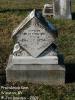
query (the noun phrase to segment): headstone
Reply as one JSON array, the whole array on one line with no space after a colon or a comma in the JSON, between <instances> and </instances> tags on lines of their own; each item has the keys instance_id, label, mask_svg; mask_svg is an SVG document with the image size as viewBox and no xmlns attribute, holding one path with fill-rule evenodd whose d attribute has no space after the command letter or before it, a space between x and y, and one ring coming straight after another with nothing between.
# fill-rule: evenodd
<instances>
[{"instance_id":1,"label":"headstone","mask_svg":"<svg viewBox=\"0 0 75 100\"><path fill-rule=\"evenodd\" d=\"M57 18L69 19L72 19L71 12L71 0L53 0L54 2L54 16L55 20Z\"/></svg>"},{"instance_id":2,"label":"headstone","mask_svg":"<svg viewBox=\"0 0 75 100\"><path fill-rule=\"evenodd\" d=\"M45 4L42 12L44 17L48 16L53 17L54 12L54 8L53 3L49 3L51 4Z\"/></svg>"},{"instance_id":3,"label":"headstone","mask_svg":"<svg viewBox=\"0 0 75 100\"><path fill-rule=\"evenodd\" d=\"M10 55L7 68L6 69L6 78L8 82L10 81L14 82L15 81L21 81L21 82L25 81L33 83L40 83L52 85L55 84L53 85L63 84L65 81L65 68L63 64L61 65L59 65L59 59L57 51L57 47L55 43L55 39L57 35L57 31L55 27L50 23L44 19L44 17L38 12L39 11L33 10L12 33L12 37L16 39L13 51L13 54Z\"/></svg>"}]
</instances>

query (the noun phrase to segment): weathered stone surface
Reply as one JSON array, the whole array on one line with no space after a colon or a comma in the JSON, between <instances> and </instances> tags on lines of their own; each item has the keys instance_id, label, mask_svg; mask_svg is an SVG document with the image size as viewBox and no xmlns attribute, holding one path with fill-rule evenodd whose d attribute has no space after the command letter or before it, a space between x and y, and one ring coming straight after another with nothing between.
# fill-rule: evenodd
<instances>
[{"instance_id":1,"label":"weathered stone surface","mask_svg":"<svg viewBox=\"0 0 75 100\"><path fill-rule=\"evenodd\" d=\"M9 61L8 66L6 69L6 75L7 81L14 81L12 82L17 81L21 81L21 82L25 81L35 83L41 83L45 84L54 85L63 84L65 81L65 69L63 65L59 65L55 64L57 65L53 65L49 64L51 65L45 64L30 64L32 65L28 64L14 64L13 65L12 60L10 57Z\"/></svg>"},{"instance_id":2,"label":"weathered stone surface","mask_svg":"<svg viewBox=\"0 0 75 100\"><path fill-rule=\"evenodd\" d=\"M54 9L52 1L50 4L45 4L42 12L43 16L53 16L54 12Z\"/></svg>"},{"instance_id":3,"label":"weathered stone surface","mask_svg":"<svg viewBox=\"0 0 75 100\"><path fill-rule=\"evenodd\" d=\"M51 23L47 22L41 14L35 10L33 10L24 20L13 32L13 35L12 36L16 37L16 43L19 43L20 48L21 47L28 52L31 56L36 57L38 57L43 51L44 53L44 50L48 48L51 44L55 42L55 37L56 37L55 33L58 31L56 29Z\"/></svg>"},{"instance_id":4,"label":"weathered stone surface","mask_svg":"<svg viewBox=\"0 0 75 100\"><path fill-rule=\"evenodd\" d=\"M34 57L36 57L40 55L47 47L48 49L48 46L52 45L50 44L54 42L54 37L52 36L52 32L51 34L43 28L43 27L38 21L39 25L39 27L36 22L36 25L31 25L29 28L25 29L22 30L21 33L17 34L17 40L21 47L23 47L25 50L29 52L29 54L30 54Z\"/></svg>"},{"instance_id":5,"label":"weathered stone surface","mask_svg":"<svg viewBox=\"0 0 75 100\"><path fill-rule=\"evenodd\" d=\"M58 64L58 57L56 56L47 56L36 58L35 58L31 56L24 57L20 56L16 57L17 56L13 56L12 62L14 63L12 64Z\"/></svg>"},{"instance_id":6,"label":"weathered stone surface","mask_svg":"<svg viewBox=\"0 0 75 100\"><path fill-rule=\"evenodd\" d=\"M60 4L59 0L53 0L54 6L54 18L60 18L60 10L59 12L60 8Z\"/></svg>"},{"instance_id":7,"label":"weathered stone surface","mask_svg":"<svg viewBox=\"0 0 75 100\"><path fill-rule=\"evenodd\" d=\"M15 56L19 57L17 56L22 57L20 56L24 57L31 56L28 52L21 47L17 42L14 46L13 52L13 56L17 57ZM45 51L44 49L44 53L43 51L39 56L39 57L48 56L57 56L57 46L54 44L50 45ZM37 58L38 58L38 57L37 56Z\"/></svg>"},{"instance_id":8,"label":"weathered stone surface","mask_svg":"<svg viewBox=\"0 0 75 100\"><path fill-rule=\"evenodd\" d=\"M54 8L55 12L54 10L55 15L54 13L54 18L59 18L68 19L72 19L71 12L71 0L54 0Z\"/></svg>"}]
</instances>

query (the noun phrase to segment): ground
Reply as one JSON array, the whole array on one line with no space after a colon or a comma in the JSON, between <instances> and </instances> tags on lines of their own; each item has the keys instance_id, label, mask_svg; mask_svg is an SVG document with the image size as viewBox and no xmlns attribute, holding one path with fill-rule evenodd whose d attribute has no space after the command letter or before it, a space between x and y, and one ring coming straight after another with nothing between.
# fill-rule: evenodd
<instances>
[{"instance_id":1,"label":"ground","mask_svg":"<svg viewBox=\"0 0 75 100\"><path fill-rule=\"evenodd\" d=\"M2 72L5 73L5 71L4 70L7 64L8 58L10 53L12 52L14 43L13 39L11 37L13 29L26 17L29 12L23 10L28 9L39 8L39 9L43 8L44 3L45 3L50 0L26 0L28 1L22 0L12 0L14 1L8 0L0 0L0 76ZM57 28L59 33L58 36L57 40L58 48L61 53L63 53L64 57L65 64L67 63L74 64L75 62L75 20L58 20L50 19L49 17L49 21L53 23L56 27ZM24 83L23 86L27 86L29 87L32 94L34 95L38 95L40 98L40 100L74 100L75 98L75 83L71 84L67 84L62 86L51 86L41 85L37 85L26 83ZM72 7L73 19L75 16L75 0L72 0ZM23 92L24 94L24 91Z\"/></svg>"}]
</instances>

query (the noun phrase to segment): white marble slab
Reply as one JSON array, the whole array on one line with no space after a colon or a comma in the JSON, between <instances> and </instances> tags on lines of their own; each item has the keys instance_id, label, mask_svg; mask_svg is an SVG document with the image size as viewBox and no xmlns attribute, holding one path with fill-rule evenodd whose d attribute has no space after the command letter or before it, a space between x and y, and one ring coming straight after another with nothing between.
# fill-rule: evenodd
<instances>
[{"instance_id":1,"label":"white marble slab","mask_svg":"<svg viewBox=\"0 0 75 100\"><path fill-rule=\"evenodd\" d=\"M58 57L56 56L45 56L37 58L31 57L33 56L29 56L23 57L25 56L20 56L16 57L18 56L13 56L12 60L13 64L58 64Z\"/></svg>"}]
</instances>

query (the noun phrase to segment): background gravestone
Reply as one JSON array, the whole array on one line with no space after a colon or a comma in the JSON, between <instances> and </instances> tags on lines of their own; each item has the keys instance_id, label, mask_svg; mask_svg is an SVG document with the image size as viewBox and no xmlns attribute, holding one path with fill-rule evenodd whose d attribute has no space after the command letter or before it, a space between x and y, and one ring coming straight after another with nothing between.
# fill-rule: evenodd
<instances>
[{"instance_id":1,"label":"background gravestone","mask_svg":"<svg viewBox=\"0 0 75 100\"><path fill-rule=\"evenodd\" d=\"M71 19L72 19L71 12L71 0L53 0L54 4L54 17L55 19L58 18Z\"/></svg>"},{"instance_id":2,"label":"background gravestone","mask_svg":"<svg viewBox=\"0 0 75 100\"><path fill-rule=\"evenodd\" d=\"M22 21L22 22L13 32L12 37L16 39L14 47L13 53L14 54L10 55L7 68L6 69L6 77L7 81L13 81L11 82L18 81L25 81L35 83L40 83L52 85L55 84L53 85L63 84L65 81L65 67L63 65L59 65L59 59L57 51L57 47L55 43L55 39L57 35L57 31L53 25L45 20L44 18L38 11L34 10Z\"/></svg>"}]
</instances>

